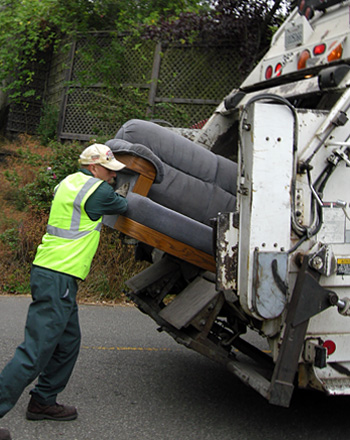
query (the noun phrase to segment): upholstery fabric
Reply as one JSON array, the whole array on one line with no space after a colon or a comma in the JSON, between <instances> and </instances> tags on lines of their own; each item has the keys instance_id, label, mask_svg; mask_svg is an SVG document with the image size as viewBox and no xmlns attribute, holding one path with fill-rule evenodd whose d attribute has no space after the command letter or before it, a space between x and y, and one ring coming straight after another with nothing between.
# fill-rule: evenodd
<instances>
[{"instance_id":1,"label":"upholstery fabric","mask_svg":"<svg viewBox=\"0 0 350 440\"><path fill-rule=\"evenodd\" d=\"M128 218L175 239L190 245L197 249L205 252L209 254L213 254L212 237L212 228L179 213L168 209L141 195L132 192L127 195L128 205L128 210L126 214Z\"/></svg>"},{"instance_id":2,"label":"upholstery fabric","mask_svg":"<svg viewBox=\"0 0 350 440\"><path fill-rule=\"evenodd\" d=\"M140 144L133 144L130 142L120 139L113 139L106 142L106 144L112 151L116 155L125 153L140 157L147 160L153 164L156 170L156 177L154 182L159 183L163 181L164 175L164 169L163 164L159 158L148 148Z\"/></svg>"},{"instance_id":3,"label":"upholstery fabric","mask_svg":"<svg viewBox=\"0 0 350 440\"><path fill-rule=\"evenodd\" d=\"M138 120L130 120L122 126L116 135L116 139L122 139L134 144L142 144L148 148L162 161L164 170L164 177L161 183L157 185L153 185L149 193L148 197L159 204L205 224L210 225L210 219L216 217L218 212L234 211L236 203L236 192L237 164L223 157L219 156L183 137L165 128L151 122Z\"/></svg>"},{"instance_id":4,"label":"upholstery fabric","mask_svg":"<svg viewBox=\"0 0 350 440\"><path fill-rule=\"evenodd\" d=\"M106 143L116 156L120 153L128 153L136 155L148 160L155 166L157 173L156 179L149 192L148 196L144 197L129 191L127 196L128 204L128 209L125 216L133 220L209 254L213 254L213 242L212 235L213 231L210 225L211 218L215 218L219 212L235 211L236 205L236 192L237 164L221 156L216 155L208 150L177 134L152 122L137 120L130 120L120 128L115 138ZM104 223L110 226L114 224L117 219L106 216ZM118 173L118 179L124 181L123 170Z\"/></svg>"}]
</instances>

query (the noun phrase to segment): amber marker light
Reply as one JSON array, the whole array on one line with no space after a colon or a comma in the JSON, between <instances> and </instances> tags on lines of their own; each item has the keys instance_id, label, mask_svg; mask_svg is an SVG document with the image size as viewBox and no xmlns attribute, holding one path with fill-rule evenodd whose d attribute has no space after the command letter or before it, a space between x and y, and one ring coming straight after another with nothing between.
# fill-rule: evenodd
<instances>
[{"instance_id":1,"label":"amber marker light","mask_svg":"<svg viewBox=\"0 0 350 440\"><path fill-rule=\"evenodd\" d=\"M338 44L329 54L327 58L328 62L336 61L336 60L340 59L342 55L343 49L341 44ZM330 48L336 44L336 42L334 42L330 47Z\"/></svg>"},{"instance_id":2,"label":"amber marker light","mask_svg":"<svg viewBox=\"0 0 350 440\"><path fill-rule=\"evenodd\" d=\"M309 50L305 49L306 50L303 50L299 57L297 67L298 70L301 70L305 68L306 66L307 60L311 58L311 55Z\"/></svg>"}]
</instances>

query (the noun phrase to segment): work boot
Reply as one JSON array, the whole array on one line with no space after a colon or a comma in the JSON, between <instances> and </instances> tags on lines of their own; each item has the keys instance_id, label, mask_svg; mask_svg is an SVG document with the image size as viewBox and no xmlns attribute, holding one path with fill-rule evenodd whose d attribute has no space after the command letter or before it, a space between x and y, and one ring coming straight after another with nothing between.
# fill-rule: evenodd
<instances>
[{"instance_id":1,"label":"work boot","mask_svg":"<svg viewBox=\"0 0 350 440\"><path fill-rule=\"evenodd\" d=\"M1 428L0 429L0 440L11 440L11 436L10 433L7 429Z\"/></svg>"},{"instance_id":2,"label":"work boot","mask_svg":"<svg viewBox=\"0 0 350 440\"><path fill-rule=\"evenodd\" d=\"M26 416L27 420L44 420L44 419L60 421L68 421L76 419L78 415L76 408L72 406L61 405L57 403L53 405L42 405L38 402L32 397L28 405Z\"/></svg>"}]
</instances>

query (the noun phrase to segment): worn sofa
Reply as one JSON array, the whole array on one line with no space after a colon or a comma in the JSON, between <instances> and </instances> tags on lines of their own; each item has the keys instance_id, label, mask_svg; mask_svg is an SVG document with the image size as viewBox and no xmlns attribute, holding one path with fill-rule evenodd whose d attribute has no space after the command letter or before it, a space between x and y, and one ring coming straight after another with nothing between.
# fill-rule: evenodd
<instances>
[{"instance_id":1,"label":"worn sofa","mask_svg":"<svg viewBox=\"0 0 350 440\"><path fill-rule=\"evenodd\" d=\"M151 122L133 119L124 124L113 139L106 142L118 159L126 164L126 168L118 174L117 186L121 187L125 183L129 184L128 198L128 211L122 216L106 216L103 222L143 242L205 269L215 272L215 262L213 246L213 230L210 222L220 212L234 211L236 203L237 164L223 157L219 156L166 128Z\"/></svg>"}]
</instances>

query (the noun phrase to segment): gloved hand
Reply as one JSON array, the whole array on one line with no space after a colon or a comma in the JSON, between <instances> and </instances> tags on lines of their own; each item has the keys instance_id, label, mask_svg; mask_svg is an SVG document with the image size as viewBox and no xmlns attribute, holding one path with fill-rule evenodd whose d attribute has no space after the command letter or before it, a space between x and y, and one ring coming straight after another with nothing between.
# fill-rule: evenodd
<instances>
[{"instance_id":1,"label":"gloved hand","mask_svg":"<svg viewBox=\"0 0 350 440\"><path fill-rule=\"evenodd\" d=\"M131 183L127 183L129 182L125 183L116 190L115 192L124 197L126 197L127 194L129 190L130 184Z\"/></svg>"}]
</instances>

